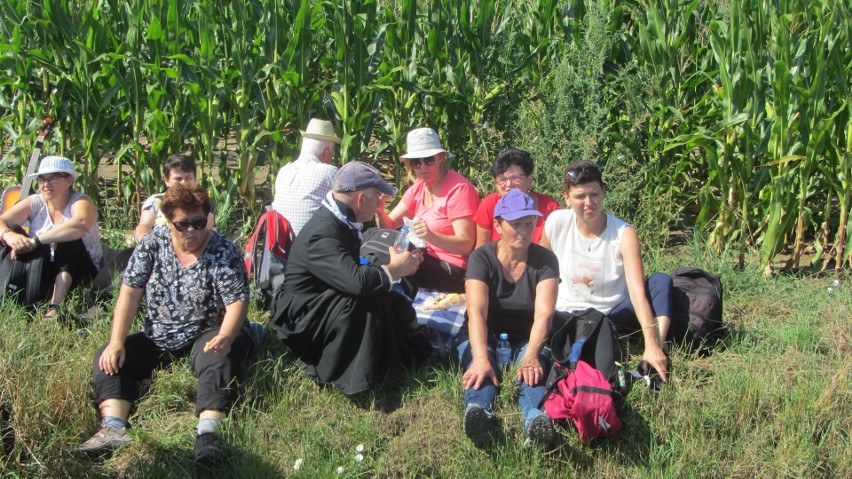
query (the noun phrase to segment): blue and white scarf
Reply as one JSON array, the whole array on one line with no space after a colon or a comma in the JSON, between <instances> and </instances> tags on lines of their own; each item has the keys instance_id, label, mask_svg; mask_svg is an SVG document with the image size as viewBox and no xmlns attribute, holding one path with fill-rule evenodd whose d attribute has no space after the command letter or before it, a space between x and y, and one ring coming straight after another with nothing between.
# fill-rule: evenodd
<instances>
[{"instance_id":1,"label":"blue and white scarf","mask_svg":"<svg viewBox=\"0 0 852 479\"><path fill-rule=\"evenodd\" d=\"M337 218L352 229L357 231L359 240L363 239L362 238L363 223L350 221L349 218L340 211L337 201L333 196L333 191L329 191L321 204L327 209Z\"/></svg>"}]
</instances>

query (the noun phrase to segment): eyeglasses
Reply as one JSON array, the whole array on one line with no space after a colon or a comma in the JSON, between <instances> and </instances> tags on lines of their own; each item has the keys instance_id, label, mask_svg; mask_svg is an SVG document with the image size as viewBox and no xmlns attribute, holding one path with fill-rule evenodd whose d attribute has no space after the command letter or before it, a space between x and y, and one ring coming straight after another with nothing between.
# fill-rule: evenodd
<instances>
[{"instance_id":1,"label":"eyeglasses","mask_svg":"<svg viewBox=\"0 0 852 479\"><path fill-rule=\"evenodd\" d=\"M571 182L576 183L583 183L601 179L601 173L598 167L593 165L582 166L576 167L566 171L566 179L570 179Z\"/></svg>"},{"instance_id":2,"label":"eyeglasses","mask_svg":"<svg viewBox=\"0 0 852 479\"><path fill-rule=\"evenodd\" d=\"M206 229L208 221L206 217L202 217L191 220L184 220L172 222L175 228L180 232L186 232L190 226L195 230L201 230Z\"/></svg>"},{"instance_id":3,"label":"eyeglasses","mask_svg":"<svg viewBox=\"0 0 852 479\"><path fill-rule=\"evenodd\" d=\"M66 177L68 175L57 174L52 175L48 175L38 176L36 179L37 183L42 184L51 183L55 183L58 179Z\"/></svg>"},{"instance_id":4,"label":"eyeglasses","mask_svg":"<svg viewBox=\"0 0 852 479\"><path fill-rule=\"evenodd\" d=\"M499 184L504 184L511 183L522 180L530 176L526 174L516 174L509 176L502 176L495 178L495 182Z\"/></svg>"},{"instance_id":5,"label":"eyeglasses","mask_svg":"<svg viewBox=\"0 0 852 479\"><path fill-rule=\"evenodd\" d=\"M413 158L408 160L410 165L414 169L418 169L424 164L427 166L431 166L435 164L436 159L435 155L431 157L421 158Z\"/></svg>"}]
</instances>

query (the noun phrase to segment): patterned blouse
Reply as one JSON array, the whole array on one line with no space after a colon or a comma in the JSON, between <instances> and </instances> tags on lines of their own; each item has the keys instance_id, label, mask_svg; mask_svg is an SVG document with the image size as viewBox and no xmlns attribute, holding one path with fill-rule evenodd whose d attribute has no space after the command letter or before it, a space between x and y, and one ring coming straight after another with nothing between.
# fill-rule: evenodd
<instances>
[{"instance_id":1,"label":"patterned blouse","mask_svg":"<svg viewBox=\"0 0 852 479\"><path fill-rule=\"evenodd\" d=\"M144 326L144 334L160 348L173 351L185 347L205 332L220 326L224 318L226 305L240 301L249 301L249 288L247 274L241 254L235 245L220 233L212 231L213 235L201 257L192 265L184 267L177 257L171 241L170 230L166 227L157 227L137 245L122 278L124 283L135 288L146 288L147 311Z\"/></svg>"}]
</instances>

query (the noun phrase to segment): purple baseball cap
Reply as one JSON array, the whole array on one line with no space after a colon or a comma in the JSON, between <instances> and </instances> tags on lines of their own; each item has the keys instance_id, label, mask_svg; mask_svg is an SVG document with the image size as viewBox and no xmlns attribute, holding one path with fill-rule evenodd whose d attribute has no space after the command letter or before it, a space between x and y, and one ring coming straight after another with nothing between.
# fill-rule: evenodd
<instances>
[{"instance_id":1,"label":"purple baseball cap","mask_svg":"<svg viewBox=\"0 0 852 479\"><path fill-rule=\"evenodd\" d=\"M494 210L494 217L500 217L506 220L512 221L523 217L532 216L542 217L544 215L536 209L533 198L518 189L512 189L499 199Z\"/></svg>"},{"instance_id":2,"label":"purple baseball cap","mask_svg":"<svg viewBox=\"0 0 852 479\"><path fill-rule=\"evenodd\" d=\"M371 187L375 188L383 194L390 196L395 196L398 192L397 188L386 182L381 176L379 171L372 166L360 161L352 161L341 167L335 174L333 178L333 186L334 190L340 192L365 190Z\"/></svg>"}]
</instances>

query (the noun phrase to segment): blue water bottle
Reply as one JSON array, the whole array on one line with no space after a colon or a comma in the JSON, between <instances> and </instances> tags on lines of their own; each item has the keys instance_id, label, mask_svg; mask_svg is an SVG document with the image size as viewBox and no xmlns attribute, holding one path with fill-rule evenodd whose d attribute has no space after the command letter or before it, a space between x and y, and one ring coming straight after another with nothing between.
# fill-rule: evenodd
<instances>
[{"instance_id":1,"label":"blue water bottle","mask_svg":"<svg viewBox=\"0 0 852 479\"><path fill-rule=\"evenodd\" d=\"M508 333L501 333L499 336L499 341L497 349L497 353L499 364L502 369L506 369L511 364L512 358L512 353L511 346L508 340Z\"/></svg>"}]
</instances>

